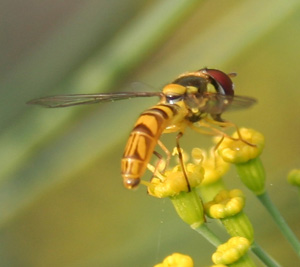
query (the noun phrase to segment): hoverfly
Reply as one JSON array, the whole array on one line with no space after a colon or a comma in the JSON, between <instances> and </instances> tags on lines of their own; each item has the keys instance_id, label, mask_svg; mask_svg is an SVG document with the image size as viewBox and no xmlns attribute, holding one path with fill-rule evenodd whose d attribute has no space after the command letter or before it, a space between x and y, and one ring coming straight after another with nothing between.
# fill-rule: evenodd
<instances>
[{"instance_id":1,"label":"hoverfly","mask_svg":"<svg viewBox=\"0 0 300 267\"><path fill-rule=\"evenodd\" d=\"M145 171L157 144L161 144L159 140L162 133L179 132L181 136L184 130L188 126L195 128L195 124L210 116L213 122L220 123L224 122L221 117L222 112L230 108L247 108L254 104L256 100L250 97L234 96L234 86L230 77L235 77L234 73L226 74L220 70L204 68L197 71L185 73L179 76L172 82L163 87L162 92L118 92L114 93L80 94L63 95L44 97L29 101L28 104L34 104L52 108L73 106L77 105L119 100L138 97L149 97L156 96L160 98L158 104L146 110L140 115L135 124L127 142L121 163L121 169L125 187L129 189L137 187Z\"/></svg>"}]
</instances>

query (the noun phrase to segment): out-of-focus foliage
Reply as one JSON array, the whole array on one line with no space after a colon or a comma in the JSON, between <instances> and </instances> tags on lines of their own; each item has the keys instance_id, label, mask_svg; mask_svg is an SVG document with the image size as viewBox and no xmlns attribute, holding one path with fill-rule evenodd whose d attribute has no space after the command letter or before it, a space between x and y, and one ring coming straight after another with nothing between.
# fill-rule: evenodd
<instances>
[{"instance_id":1,"label":"out-of-focus foliage","mask_svg":"<svg viewBox=\"0 0 300 267\"><path fill-rule=\"evenodd\" d=\"M239 73L235 80L237 94L256 97L259 103L253 109L226 114L226 118L241 126L252 127L266 136L266 148L262 156L266 168L268 190L292 228L299 231L299 202L297 191L287 184L285 177L290 168L299 168L300 150L298 139L300 127L299 113L300 83L300 4L298 0L254 1L223 0L197 1L166 0L162 1L33 1L13 1L3 0L0 11L0 88L1 92L0 119L0 247L0 263L4 266L150 266L174 251L191 255L197 266L209 265L213 248L179 220L169 203L148 197L142 185L136 192L123 189L119 168L124 145L135 119L141 111L156 103L156 99L143 99L64 109L44 109L25 105L26 101L36 97L55 94L101 92L128 90L157 90L181 73L206 66ZM249 195L245 206L254 225L256 240L283 265L288 266L298 260L257 201ZM205 145L210 139L187 130L186 138L182 137L182 146L186 148ZM163 140L170 149L175 143L174 134L163 136ZM228 177L228 183L232 188L238 183L233 172Z\"/></svg>"}]
</instances>

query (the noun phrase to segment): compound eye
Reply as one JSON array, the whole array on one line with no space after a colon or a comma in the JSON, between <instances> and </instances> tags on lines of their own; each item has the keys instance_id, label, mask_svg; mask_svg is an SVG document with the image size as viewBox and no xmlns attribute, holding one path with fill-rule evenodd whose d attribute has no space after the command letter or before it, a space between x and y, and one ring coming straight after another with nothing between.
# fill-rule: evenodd
<instances>
[{"instance_id":1,"label":"compound eye","mask_svg":"<svg viewBox=\"0 0 300 267\"><path fill-rule=\"evenodd\" d=\"M167 102L173 104L183 99L183 96L181 95L166 95Z\"/></svg>"},{"instance_id":2,"label":"compound eye","mask_svg":"<svg viewBox=\"0 0 300 267\"><path fill-rule=\"evenodd\" d=\"M219 70L213 69L204 69L200 71L202 71L208 75L212 80L212 83L216 88L218 92L219 93L224 95L233 96L234 94L234 85L231 80L229 76L225 73Z\"/></svg>"},{"instance_id":3,"label":"compound eye","mask_svg":"<svg viewBox=\"0 0 300 267\"><path fill-rule=\"evenodd\" d=\"M163 88L163 92L166 98L168 103L175 103L183 99L186 91L187 90L186 87L176 84L168 84Z\"/></svg>"}]
</instances>

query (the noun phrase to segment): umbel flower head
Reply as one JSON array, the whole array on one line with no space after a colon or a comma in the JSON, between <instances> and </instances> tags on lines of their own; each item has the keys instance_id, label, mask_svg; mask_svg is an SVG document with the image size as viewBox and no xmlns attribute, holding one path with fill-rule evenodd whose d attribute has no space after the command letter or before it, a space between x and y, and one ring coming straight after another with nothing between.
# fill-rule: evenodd
<instances>
[{"instance_id":1,"label":"umbel flower head","mask_svg":"<svg viewBox=\"0 0 300 267\"><path fill-rule=\"evenodd\" d=\"M198 148L194 148L192 151L192 156L196 161L197 155L201 153L202 157L201 159L202 167L205 169L204 178L202 182L201 185L202 186L210 185L216 182L224 176L228 171L230 167L230 164L225 161L218 155L214 149L214 148L209 151L207 153Z\"/></svg>"},{"instance_id":2,"label":"umbel flower head","mask_svg":"<svg viewBox=\"0 0 300 267\"><path fill-rule=\"evenodd\" d=\"M253 263L253 265L249 265L249 263L251 264L251 259L247 256L247 252L250 246L250 242L245 238L243 237L234 237L230 239L229 240L229 241L222 245L218 246L217 250L212 256L212 261L216 264L225 264L223 265L235 264L237 264L233 266L256 266Z\"/></svg>"},{"instance_id":3,"label":"umbel flower head","mask_svg":"<svg viewBox=\"0 0 300 267\"><path fill-rule=\"evenodd\" d=\"M204 205L206 214L211 218L220 219L227 231L231 236L240 236L247 238L252 244L254 237L254 233L252 225L248 218L243 211L245 203L245 197L241 190L237 189L229 191L223 190L218 193L213 200L209 202Z\"/></svg>"},{"instance_id":4,"label":"umbel flower head","mask_svg":"<svg viewBox=\"0 0 300 267\"><path fill-rule=\"evenodd\" d=\"M169 197L173 197L177 195L182 192L188 192L190 188L194 188L200 185L204 177L204 171L203 167L199 164L187 163L189 164L185 164L185 171L187 176L188 182L186 179L183 172L182 167L183 166L177 165L170 170L167 170L164 174L160 174L159 177L154 177L148 186L148 193L153 196L159 198ZM187 182L189 183L189 188L188 186Z\"/></svg>"},{"instance_id":5,"label":"umbel flower head","mask_svg":"<svg viewBox=\"0 0 300 267\"><path fill-rule=\"evenodd\" d=\"M241 128L239 132L235 132L231 138L225 137L221 143L218 148L218 152L221 157L226 161L230 163L235 164L239 176L244 184L252 191L257 195L262 195L265 191L265 173L263 165L259 157L264 147L264 137L262 134L251 129Z\"/></svg>"},{"instance_id":6,"label":"umbel flower head","mask_svg":"<svg viewBox=\"0 0 300 267\"><path fill-rule=\"evenodd\" d=\"M213 218L222 219L228 217L233 216L240 212L241 212L244 207L245 203L245 197L241 190L237 189L229 191L223 190L216 195L213 201L211 201L205 204L205 209L208 215Z\"/></svg>"},{"instance_id":7,"label":"umbel flower head","mask_svg":"<svg viewBox=\"0 0 300 267\"><path fill-rule=\"evenodd\" d=\"M222 157L224 161L235 164L244 163L250 160L258 157L262 152L265 143L264 136L260 133L252 129L240 128L238 133L237 131L232 135L232 139L227 137L221 142L218 148L218 154Z\"/></svg>"},{"instance_id":8,"label":"umbel flower head","mask_svg":"<svg viewBox=\"0 0 300 267\"><path fill-rule=\"evenodd\" d=\"M204 175L204 170L200 164L189 163L184 165L186 176L185 176L181 166L179 165L175 166L172 170L167 170L164 174L160 174L153 178L148 185L148 191L149 195L159 198L169 197L172 202L177 213L183 221L190 225L197 226L201 225L205 221L204 216L203 209L203 205L201 200L195 190L201 183L203 179Z\"/></svg>"},{"instance_id":9,"label":"umbel flower head","mask_svg":"<svg viewBox=\"0 0 300 267\"><path fill-rule=\"evenodd\" d=\"M224 161L216 152L215 148L210 149L208 152L200 150L199 148L194 148L192 151L192 156L195 161L195 154L199 154L201 151L203 156L202 157L202 166L205 170L204 174L204 178L202 182L198 188L198 190L202 198L205 202L212 200L219 191L225 189L224 182L222 178L229 170L230 164Z\"/></svg>"}]
</instances>

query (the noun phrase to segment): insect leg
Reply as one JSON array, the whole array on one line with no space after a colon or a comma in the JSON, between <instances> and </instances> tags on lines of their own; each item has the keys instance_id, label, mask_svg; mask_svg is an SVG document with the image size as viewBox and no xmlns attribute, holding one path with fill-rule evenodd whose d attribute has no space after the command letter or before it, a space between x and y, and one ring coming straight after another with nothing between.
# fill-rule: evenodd
<instances>
[{"instance_id":1,"label":"insect leg","mask_svg":"<svg viewBox=\"0 0 300 267\"><path fill-rule=\"evenodd\" d=\"M166 154L166 156L167 156L165 165L162 171L163 174L169 165L171 158L171 154L167 147L159 140L158 139L158 144L161 148ZM162 162L162 159L161 160Z\"/></svg>"},{"instance_id":2,"label":"insect leg","mask_svg":"<svg viewBox=\"0 0 300 267\"><path fill-rule=\"evenodd\" d=\"M176 137L176 145L178 153L179 161L182 168L182 171L187 184L188 192L192 191L191 190L191 189L188 179L184 164L183 157L183 155L180 147L179 140L183 135L183 133L181 132L179 132Z\"/></svg>"},{"instance_id":3,"label":"insect leg","mask_svg":"<svg viewBox=\"0 0 300 267\"><path fill-rule=\"evenodd\" d=\"M150 180L151 181L155 176L163 181L164 179L163 175L162 177L160 170L159 172L159 167L162 162L163 162L163 158L162 155L155 151L152 153L158 157L158 161L155 166L149 163L147 165L148 171L149 169L151 173L152 171L152 176ZM151 186L151 183L142 181L142 183L146 185L147 186ZM165 170L165 167L164 168Z\"/></svg>"},{"instance_id":4,"label":"insect leg","mask_svg":"<svg viewBox=\"0 0 300 267\"><path fill-rule=\"evenodd\" d=\"M153 166L149 168L148 168L153 174L153 176L159 174L157 173L161 173L163 174L168 166L171 159L171 154L170 152L164 144L159 140L157 142L158 144L166 154L167 156L166 161L162 170L161 172L160 169L160 165L164 162L163 157L161 154L156 151L152 151L154 152L152 153L158 157L158 161L155 166L155 167Z\"/></svg>"},{"instance_id":5,"label":"insect leg","mask_svg":"<svg viewBox=\"0 0 300 267\"><path fill-rule=\"evenodd\" d=\"M158 171L160 173L159 169L160 166L163 162L163 158L161 154L156 151L155 151L152 153L158 157L158 161L155 166L155 168L153 174L154 175L156 175ZM165 169L165 167L164 165L163 171L161 173L163 173Z\"/></svg>"},{"instance_id":6,"label":"insect leg","mask_svg":"<svg viewBox=\"0 0 300 267\"><path fill-rule=\"evenodd\" d=\"M215 167L217 167L217 155L216 157L217 153L217 150L225 138L225 135L222 135L221 138L215 146L214 145L213 151L214 155Z\"/></svg>"},{"instance_id":7,"label":"insect leg","mask_svg":"<svg viewBox=\"0 0 300 267\"><path fill-rule=\"evenodd\" d=\"M215 131L220 133L225 137L229 138L232 140L237 141L239 140L250 146L256 147L256 145L251 143L244 139L243 138L237 125L231 122L226 121L222 122L217 121L210 119L206 117L206 118L203 119L209 124L205 124L202 119L202 121L198 122L203 125L201 126L207 127ZM224 127L234 127L236 130L238 137L239 138L234 138L228 135L222 131L211 126L210 124L219 126Z\"/></svg>"}]
</instances>

